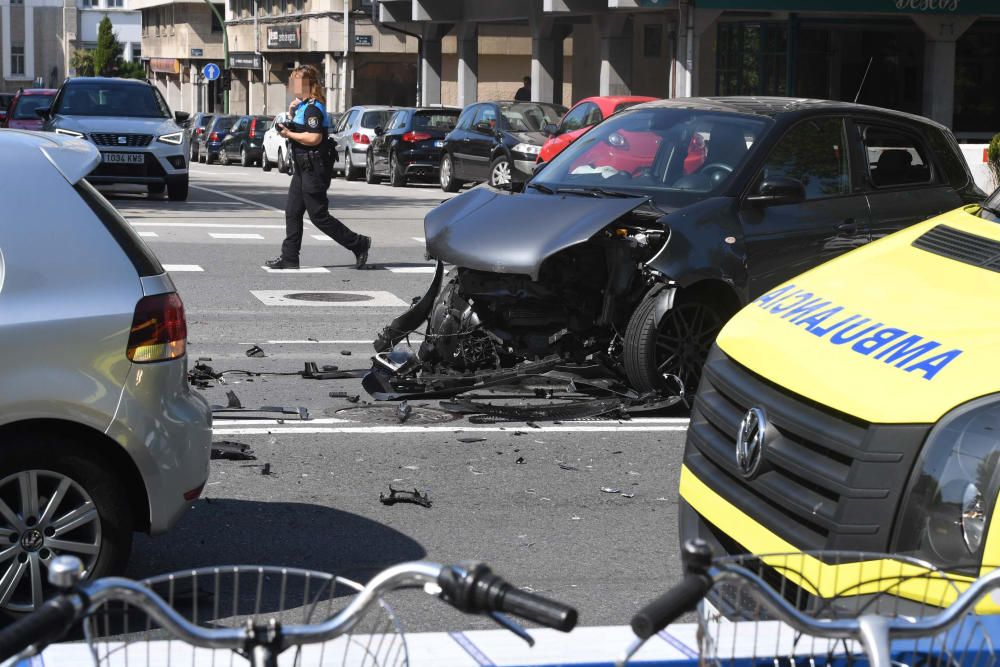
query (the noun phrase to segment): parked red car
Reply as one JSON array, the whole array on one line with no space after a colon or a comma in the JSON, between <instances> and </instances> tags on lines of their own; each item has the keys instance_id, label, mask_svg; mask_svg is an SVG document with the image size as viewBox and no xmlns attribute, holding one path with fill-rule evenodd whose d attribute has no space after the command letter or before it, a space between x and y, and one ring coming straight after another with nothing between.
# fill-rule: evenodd
<instances>
[{"instance_id":1,"label":"parked red car","mask_svg":"<svg viewBox=\"0 0 1000 667\"><path fill-rule=\"evenodd\" d=\"M590 128L615 113L631 106L644 102L653 101L658 98L639 96L612 96L608 97L592 97L583 99L568 111L542 148L536 162L548 162Z\"/></svg>"},{"instance_id":2,"label":"parked red car","mask_svg":"<svg viewBox=\"0 0 1000 667\"><path fill-rule=\"evenodd\" d=\"M57 91L56 89L30 89L20 89L14 96L7 110L7 116L2 126L14 129L41 130L43 121L36 113L36 109L50 106Z\"/></svg>"}]
</instances>

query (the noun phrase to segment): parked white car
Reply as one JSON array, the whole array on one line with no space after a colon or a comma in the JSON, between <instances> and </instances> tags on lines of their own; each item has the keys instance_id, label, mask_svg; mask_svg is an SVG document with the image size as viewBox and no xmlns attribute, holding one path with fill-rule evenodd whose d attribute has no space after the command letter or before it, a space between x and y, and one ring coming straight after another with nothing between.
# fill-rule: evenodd
<instances>
[{"instance_id":1,"label":"parked white car","mask_svg":"<svg viewBox=\"0 0 1000 667\"><path fill-rule=\"evenodd\" d=\"M293 161L289 159L290 152L288 141L278 134L278 125L287 122L289 116L285 113L280 113L275 116L274 121L264 136L261 163L262 169L266 172L276 165L279 172L291 174L293 169Z\"/></svg>"}]
</instances>

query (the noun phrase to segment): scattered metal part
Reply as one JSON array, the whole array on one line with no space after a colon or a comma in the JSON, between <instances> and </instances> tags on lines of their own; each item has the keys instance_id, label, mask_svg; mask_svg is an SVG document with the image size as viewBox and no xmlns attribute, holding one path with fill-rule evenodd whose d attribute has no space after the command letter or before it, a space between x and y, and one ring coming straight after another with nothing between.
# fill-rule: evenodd
<instances>
[{"instance_id":1,"label":"scattered metal part","mask_svg":"<svg viewBox=\"0 0 1000 667\"><path fill-rule=\"evenodd\" d=\"M304 369L298 373L304 379L326 380L339 379L354 379L363 377L368 371L367 369L351 370L341 370L336 366L324 365L322 372L315 362L304 362Z\"/></svg>"},{"instance_id":2,"label":"scattered metal part","mask_svg":"<svg viewBox=\"0 0 1000 667\"><path fill-rule=\"evenodd\" d=\"M605 493L614 494L620 494L622 489L617 488L609 487L601 487L600 490Z\"/></svg>"},{"instance_id":3,"label":"scattered metal part","mask_svg":"<svg viewBox=\"0 0 1000 667\"><path fill-rule=\"evenodd\" d=\"M230 390L226 392L228 402L226 407L233 409L242 409L243 406L235 392L236 391Z\"/></svg>"},{"instance_id":4,"label":"scattered metal part","mask_svg":"<svg viewBox=\"0 0 1000 667\"><path fill-rule=\"evenodd\" d=\"M346 356L350 356L352 355L352 351L350 350L341 350L340 353L341 355Z\"/></svg>"},{"instance_id":5,"label":"scattered metal part","mask_svg":"<svg viewBox=\"0 0 1000 667\"><path fill-rule=\"evenodd\" d=\"M571 471L579 471L579 468L568 464L560 463L558 465L561 469Z\"/></svg>"},{"instance_id":6,"label":"scattered metal part","mask_svg":"<svg viewBox=\"0 0 1000 667\"><path fill-rule=\"evenodd\" d=\"M622 497L630 499L635 497L635 494L633 493L622 493L621 495Z\"/></svg>"},{"instance_id":7,"label":"scattered metal part","mask_svg":"<svg viewBox=\"0 0 1000 667\"><path fill-rule=\"evenodd\" d=\"M213 368L207 364L201 363L202 359L198 360L193 369L189 370L188 375L188 380L194 387L208 388L214 380L221 384L225 384L225 380L222 373L215 372Z\"/></svg>"},{"instance_id":8,"label":"scattered metal part","mask_svg":"<svg viewBox=\"0 0 1000 667\"><path fill-rule=\"evenodd\" d=\"M257 460L253 450L247 444L230 441L218 441L211 444L211 459L220 460Z\"/></svg>"},{"instance_id":9,"label":"scattered metal part","mask_svg":"<svg viewBox=\"0 0 1000 667\"><path fill-rule=\"evenodd\" d=\"M338 391L332 391L327 395L331 398L348 398L349 395L348 392Z\"/></svg>"},{"instance_id":10,"label":"scattered metal part","mask_svg":"<svg viewBox=\"0 0 1000 667\"><path fill-rule=\"evenodd\" d=\"M487 441L487 438L471 437L465 438L458 438L458 442L467 444Z\"/></svg>"},{"instance_id":11,"label":"scattered metal part","mask_svg":"<svg viewBox=\"0 0 1000 667\"><path fill-rule=\"evenodd\" d=\"M621 398L605 398L603 399L591 399L548 405L497 405L462 399L440 402L441 408L452 412L476 415L469 420L474 423L494 423L498 421L525 421L530 428L542 428L533 420L579 419L620 411L626 405Z\"/></svg>"},{"instance_id":12,"label":"scattered metal part","mask_svg":"<svg viewBox=\"0 0 1000 667\"><path fill-rule=\"evenodd\" d=\"M275 406L263 406L259 408L236 408L213 405L211 407L214 419L234 419L267 420L275 418L275 414L296 417L303 422L311 419L308 409L304 407L290 408Z\"/></svg>"},{"instance_id":13,"label":"scattered metal part","mask_svg":"<svg viewBox=\"0 0 1000 667\"><path fill-rule=\"evenodd\" d=\"M407 421L414 409L405 400L398 404L396 411L399 423L403 423Z\"/></svg>"},{"instance_id":14,"label":"scattered metal part","mask_svg":"<svg viewBox=\"0 0 1000 667\"><path fill-rule=\"evenodd\" d=\"M515 464L525 464L526 462L525 458L523 457L519 457L515 460Z\"/></svg>"},{"instance_id":15,"label":"scattered metal part","mask_svg":"<svg viewBox=\"0 0 1000 667\"><path fill-rule=\"evenodd\" d=\"M269 462L265 463L261 471L261 474L265 476L273 474L271 469L271 465Z\"/></svg>"},{"instance_id":16,"label":"scattered metal part","mask_svg":"<svg viewBox=\"0 0 1000 667\"><path fill-rule=\"evenodd\" d=\"M538 424L532 421L528 421L527 420L526 425L532 428L538 429L542 428Z\"/></svg>"},{"instance_id":17,"label":"scattered metal part","mask_svg":"<svg viewBox=\"0 0 1000 667\"><path fill-rule=\"evenodd\" d=\"M334 372L339 370L339 367L335 365L324 365L323 367L322 365L322 370L326 372Z\"/></svg>"},{"instance_id":18,"label":"scattered metal part","mask_svg":"<svg viewBox=\"0 0 1000 667\"><path fill-rule=\"evenodd\" d=\"M353 395L346 397L348 401L349 402L354 403L358 403L360 400L360 395Z\"/></svg>"},{"instance_id":19,"label":"scattered metal part","mask_svg":"<svg viewBox=\"0 0 1000 667\"><path fill-rule=\"evenodd\" d=\"M415 487L412 491L404 491L395 489L390 485L388 495L381 493L379 499L382 504L387 505L393 505L397 503L407 503L416 504L427 508L431 508L431 501L426 493L421 494Z\"/></svg>"},{"instance_id":20,"label":"scattered metal part","mask_svg":"<svg viewBox=\"0 0 1000 667\"><path fill-rule=\"evenodd\" d=\"M264 351L261 347L257 345L253 345L252 347L246 350L246 357L265 357L267 356Z\"/></svg>"},{"instance_id":21,"label":"scattered metal part","mask_svg":"<svg viewBox=\"0 0 1000 667\"><path fill-rule=\"evenodd\" d=\"M350 407L331 407L324 410L325 416L348 419L365 424L390 425L395 425L399 423L399 415L397 406L392 404L364 404ZM420 425L433 425L447 423L460 419L457 415L433 408L414 405L410 404L411 412L407 419L407 424Z\"/></svg>"}]
</instances>

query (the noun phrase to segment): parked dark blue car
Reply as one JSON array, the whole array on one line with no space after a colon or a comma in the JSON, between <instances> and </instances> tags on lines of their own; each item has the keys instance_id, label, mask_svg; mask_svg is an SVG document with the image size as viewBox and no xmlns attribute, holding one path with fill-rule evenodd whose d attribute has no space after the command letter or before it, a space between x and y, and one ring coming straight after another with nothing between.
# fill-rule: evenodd
<instances>
[{"instance_id":1,"label":"parked dark blue car","mask_svg":"<svg viewBox=\"0 0 1000 667\"><path fill-rule=\"evenodd\" d=\"M394 114L384 128L377 127L367 156L366 169L366 182L379 183L383 177L388 177L390 184L396 187L404 186L408 180L434 181L437 176L444 138L455 126L460 114L461 109L442 107L404 108Z\"/></svg>"},{"instance_id":2,"label":"parked dark blue car","mask_svg":"<svg viewBox=\"0 0 1000 667\"><path fill-rule=\"evenodd\" d=\"M197 140L198 145L197 152L198 161L204 163L211 163L218 160L222 142L232 128L238 117L233 115L222 115L214 118L204 132L196 137L192 137L192 141Z\"/></svg>"}]
</instances>

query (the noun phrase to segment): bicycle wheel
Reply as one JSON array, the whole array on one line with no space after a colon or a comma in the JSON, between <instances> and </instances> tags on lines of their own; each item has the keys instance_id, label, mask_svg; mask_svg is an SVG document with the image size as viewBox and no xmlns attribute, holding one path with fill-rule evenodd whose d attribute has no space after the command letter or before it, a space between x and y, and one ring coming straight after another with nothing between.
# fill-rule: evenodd
<instances>
[{"instance_id":1,"label":"bicycle wheel","mask_svg":"<svg viewBox=\"0 0 1000 667\"><path fill-rule=\"evenodd\" d=\"M350 580L322 572L266 566L228 566L201 569L158 576L141 582L165 600L171 608L190 622L205 628L247 628L248 624L266 634L270 628L323 623L347 606L362 586ZM194 647L168 635L152 618L126 603L105 603L84 620L84 633L96 665L249 665L248 656L243 652ZM341 664L347 666L406 667L408 658L402 627L394 610L381 598L378 604L346 634L326 642L290 648L281 655L279 664L300 666Z\"/></svg>"}]
</instances>

